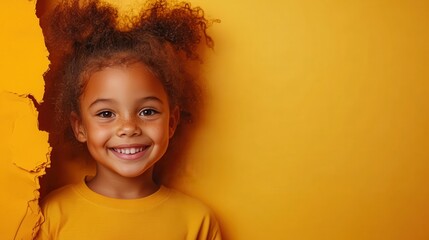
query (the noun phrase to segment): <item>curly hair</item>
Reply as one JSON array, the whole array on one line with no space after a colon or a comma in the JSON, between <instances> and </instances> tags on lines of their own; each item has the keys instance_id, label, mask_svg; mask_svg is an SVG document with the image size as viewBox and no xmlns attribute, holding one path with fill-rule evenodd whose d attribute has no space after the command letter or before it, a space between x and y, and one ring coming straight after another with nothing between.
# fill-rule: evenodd
<instances>
[{"instance_id":1,"label":"curly hair","mask_svg":"<svg viewBox=\"0 0 429 240\"><path fill-rule=\"evenodd\" d=\"M41 127L51 133L65 133L70 128L69 124L63 124L69 121L70 113L75 112L79 113L79 99L91 74L106 67L117 65L124 65L140 62L144 63L162 83L169 99L170 106L180 106L182 120L189 121L196 113L195 103L199 101L198 89L194 77L190 74L185 65L186 60L200 60L197 49L203 39L208 47L213 48L213 41L206 31L211 22L205 18L203 10L198 7L191 7L190 3L182 2L171 5L164 0L149 1L137 16L120 19L117 10L109 4L95 0L76 1L68 0L61 3L54 9L50 18L50 25L45 34L45 41L50 53L51 64L49 69L45 74L45 96L41 108L50 103L55 109L56 121Z\"/></svg>"}]
</instances>

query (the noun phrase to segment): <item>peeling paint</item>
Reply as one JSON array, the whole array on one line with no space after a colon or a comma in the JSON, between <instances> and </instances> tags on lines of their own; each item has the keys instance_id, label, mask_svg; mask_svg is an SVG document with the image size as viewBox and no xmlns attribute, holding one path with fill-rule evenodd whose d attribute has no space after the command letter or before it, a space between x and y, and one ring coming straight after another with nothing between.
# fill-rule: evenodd
<instances>
[{"instance_id":1,"label":"peeling paint","mask_svg":"<svg viewBox=\"0 0 429 240\"><path fill-rule=\"evenodd\" d=\"M0 239L9 240L13 239L26 240L33 239L37 232L42 219L39 203L40 189L39 178L46 173L46 168L50 166L49 154L51 149L48 143L48 133L38 130L38 102L42 98L44 86L43 81L43 74L47 68L48 64L46 48L44 44L42 31L38 24L38 20L35 14L35 1L22 0L18 1L0 1L0 33L2 37L0 41L0 71L2 75L0 82L0 131L2 135L0 139L0 187L3 192L0 204L2 215L0 219Z\"/></svg>"},{"instance_id":2,"label":"peeling paint","mask_svg":"<svg viewBox=\"0 0 429 240\"><path fill-rule=\"evenodd\" d=\"M7 224L3 223L1 233L1 239L31 239L35 236L42 218L38 203L40 186L39 181L39 177L45 174L45 170L50 164L48 155L50 150L47 140L48 136L46 132L39 131L37 127L37 112L31 100L25 97L16 94L5 92L0 92L0 118L2 122L0 129L4 137L0 148L3 155L0 165L2 172L0 176L0 184L9 194L2 199L2 207L8 219Z\"/></svg>"}]
</instances>

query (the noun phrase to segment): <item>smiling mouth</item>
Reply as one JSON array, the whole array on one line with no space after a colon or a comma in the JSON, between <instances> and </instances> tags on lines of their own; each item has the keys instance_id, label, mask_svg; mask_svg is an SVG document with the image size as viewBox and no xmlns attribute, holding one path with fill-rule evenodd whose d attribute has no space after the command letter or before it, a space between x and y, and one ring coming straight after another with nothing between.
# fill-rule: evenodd
<instances>
[{"instance_id":1,"label":"smiling mouth","mask_svg":"<svg viewBox=\"0 0 429 240\"><path fill-rule=\"evenodd\" d=\"M112 150L118 153L127 155L131 155L136 154L143 151L147 148L147 146L145 147L138 147L122 148L112 148Z\"/></svg>"}]
</instances>

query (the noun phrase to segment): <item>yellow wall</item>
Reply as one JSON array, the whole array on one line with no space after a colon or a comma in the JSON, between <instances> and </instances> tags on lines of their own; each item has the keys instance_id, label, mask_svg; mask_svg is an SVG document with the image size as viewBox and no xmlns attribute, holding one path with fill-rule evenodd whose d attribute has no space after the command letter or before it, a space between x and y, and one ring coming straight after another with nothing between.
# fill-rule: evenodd
<instances>
[{"instance_id":1,"label":"yellow wall","mask_svg":"<svg viewBox=\"0 0 429 240\"><path fill-rule=\"evenodd\" d=\"M49 163L46 156L49 151L46 133L38 131L37 124L37 114L30 100L21 95L32 94L37 100L41 100L43 95L43 80L42 75L48 66L47 55L38 21L34 13L35 2L20 0L18 1L1 1L0 6L0 96L0 131L2 135L0 142L0 188L2 192L0 200L0 239L31 239L33 228L40 216L37 202L38 194L36 190L39 186L38 176L44 174L44 166ZM19 225L23 226L18 230Z\"/></svg>"},{"instance_id":2,"label":"yellow wall","mask_svg":"<svg viewBox=\"0 0 429 240\"><path fill-rule=\"evenodd\" d=\"M320 1L256 1L196 0L192 2L203 7L209 17L219 18L223 21L210 29L216 44L215 50L207 53L204 69L207 95L205 118L195 137L192 149L187 155L187 166L176 179L169 180L168 184L200 198L214 209L220 221L226 239L328 239L332 240L353 239L429 239L429 86L429 2L420 0L398 1L377 0L345 1L334 0ZM0 239L12 239L14 232L26 210L26 199L34 199L34 174L17 168L14 163L30 169L43 161L47 151L46 134L37 131L35 124L36 114L29 106L29 102L11 94L1 94L0 129L6 136L0 140L2 153L0 184L7 196L1 198L2 213L0 228ZM34 1L15 0L0 3L1 59L1 88L22 94L30 91L40 100L43 88L42 74L48 64L37 19L34 14ZM32 232L28 224L21 232Z\"/></svg>"}]
</instances>

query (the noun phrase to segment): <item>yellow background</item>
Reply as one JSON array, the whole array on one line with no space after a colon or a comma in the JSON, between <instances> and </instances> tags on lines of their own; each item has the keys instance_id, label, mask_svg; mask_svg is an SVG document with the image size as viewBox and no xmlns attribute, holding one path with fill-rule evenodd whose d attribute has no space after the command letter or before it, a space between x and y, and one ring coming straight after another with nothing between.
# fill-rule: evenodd
<instances>
[{"instance_id":1,"label":"yellow background","mask_svg":"<svg viewBox=\"0 0 429 240\"><path fill-rule=\"evenodd\" d=\"M202 6L209 17L219 18L222 22L209 29L216 42L215 50L207 53L204 69L207 97L204 121L195 138L192 149L187 155L187 167L178 178L167 183L203 200L214 209L221 225L225 239L245 240L250 239L429 239L429 2L421 0L397 1L377 0L348 1L332 0L321 1L311 0L294 1L194 0L193 4ZM1 92L0 124L3 135L0 144L2 153L0 183L2 189L0 239L11 239L27 208L27 201L35 197L36 175L44 171L23 171L41 165L48 150L46 133L36 131L36 113L28 101L15 95ZM1 89L22 94L31 92L40 100L43 94L43 73L47 66L47 54L34 10L35 1L15 0L0 3ZM31 235L33 217L21 230L22 236Z\"/></svg>"}]
</instances>

